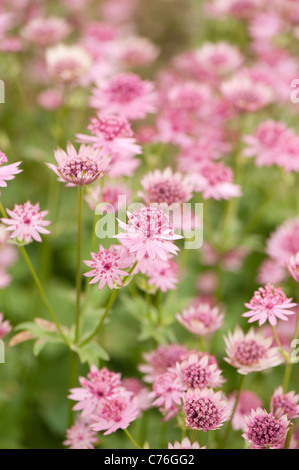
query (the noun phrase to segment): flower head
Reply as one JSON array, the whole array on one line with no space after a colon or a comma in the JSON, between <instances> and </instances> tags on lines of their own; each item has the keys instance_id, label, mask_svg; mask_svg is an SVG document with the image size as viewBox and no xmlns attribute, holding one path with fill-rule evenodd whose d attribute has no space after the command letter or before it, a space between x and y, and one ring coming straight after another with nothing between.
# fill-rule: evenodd
<instances>
[{"instance_id":1,"label":"flower head","mask_svg":"<svg viewBox=\"0 0 299 470\"><path fill-rule=\"evenodd\" d=\"M183 401L183 407L186 418L186 426L194 430L201 430L205 431L217 429L221 427L225 421L229 419L231 411L226 400L222 400L222 395L220 391L216 393L211 389L207 388L201 390L197 388L196 390L190 389L184 394Z\"/></svg>"},{"instance_id":2,"label":"flower head","mask_svg":"<svg viewBox=\"0 0 299 470\"><path fill-rule=\"evenodd\" d=\"M49 75L59 82L66 83L77 83L86 72L90 69L92 61L90 56L83 47L76 45L67 45L59 44L46 50L46 59Z\"/></svg>"},{"instance_id":3,"label":"flower head","mask_svg":"<svg viewBox=\"0 0 299 470\"><path fill-rule=\"evenodd\" d=\"M91 255L92 259L84 261L84 263L93 269L83 275L94 278L89 282L92 284L99 282L99 289L101 289L107 284L110 289L113 289L114 283L120 287L122 284L121 276L128 276L128 273L121 268L128 268L128 257L124 257L122 247L112 245L109 249L105 249L101 244L97 253L92 252Z\"/></svg>"},{"instance_id":4,"label":"flower head","mask_svg":"<svg viewBox=\"0 0 299 470\"><path fill-rule=\"evenodd\" d=\"M86 185L95 181L107 173L109 168L110 158L102 154L100 150L96 150L91 146L81 145L78 151L76 151L75 147L69 142L67 146L67 152L66 152L59 148L54 153L58 165L56 166L47 162L47 166L55 172L60 177L65 181L73 185Z\"/></svg>"},{"instance_id":5,"label":"flower head","mask_svg":"<svg viewBox=\"0 0 299 470\"><path fill-rule=\"evenodd\" d=\"M292 255L296 255L297 252L299 252L299 217L287 220L273 232L267 242L266 253L273 259L283 266L287 266Z\"/></svg>"},{"instance_id":6,"label":"flower head","mask_svg":"<svg viewBox=\"0 0 299 470\"><path fill-rule=\"evenodd\" d=\"M98 440L96 432L92 430L89 423L84 420L80 415L76 420L75 424L67 430L66 439L62 444L72 449L94 449L94 445Z\"/></svg>"},{"instance_id":7,"label":"flower head","mask_svg":"<svg viewBox=\"0 0 299 470\"><path fill-rule=\"evenodd\" d=\"M181 403L183 395L184 387L179 379L177 372L174 368L168 368L166 371L156 377L153 383L153 391L150 396L155 399L152 406L156 406L160 408L164 411L168 411L173 409L173 407L179 406Z\"/></svg>"},{"instance_id":8,"label":"flower head","mask_svg":"<svg viewBox=\"0 0 299 470\"><path fill-rule=\"evenodd\" d=\"M191 199L192 195L192 182L190 176L184 176L180 173L175 173L168 167L162 173L160 170L156 170L147 174L141 181L142 186L146 192L143 196L147 203L165 203L169 205L174 204L181 204Z\"/></svg>"},{"instance_id":9,"label":"flower head","mask_svg":"<svg viewBox=\"0 0 299 470\"><path fill-rule=\"evenodd\" d=\"M245 416L244 420L246 425L244 434L243 435L244 439L250 442L254 448L266 449L267 447L274 448L278 448L280 445L282 440L286 437L286 433L288 428L289 422L286 415L279 418L277 418L271 413L267 413L267 411L260 408L255 409L257 410L252 410L251 416Z\"/></svg>"},{"instance_id":10,"label":"flower head","mask_svg":"<svg viewBox=\"0 0 299 470\"><path fill-rule=\"evenodd\" d=\"M112 433L119 429L126 429L130 424L133 421L137 418L139 411L138 402L136 398L131 399L131 394L125 390L116 396L102 401L99 406L96 414L92 415L93 424L92 422L91 427L94 431L105 431L104 436Z\"/></svg>"},{"instance_id":11,"label":"flower head","mask_svg":"<svg viewBox=\"0 0 299 470\"><path fill-rule=\"evenodd\" d=\"M285 414L287 415L288 419L293 419L299 417L299 395L296 395L294 391L291 391L287 393L283 393L283 389L280 385L274 392L271 398L271 402L270 406L271 412L275 417L279 417Z\"/></svg>"},{"instance_id":12,"label":"flower head","mask_svg":"<svg viewBox=\"0 0 299 470\"><path fill-rule=\"evenodd\" d=\"M23 162L18 162L3 166L2 165L8 162L8 160L6 156L3 152L0 151L0 187L7 187L7 183L5 182L14 179L15 175L18 174L24 170L19 169L19 165ZM1 191L0 194L1 196Z\"/></svg>"},{"instance_id":13,"label":"flower head","mask_svg":"<svg viewBox=\"0 0 299 470\"><path fill-rule=\"evenodd\" d=\"M169 441L168 445L168 449L206 449L206 447L205 446L199 447L201 446L197 443L199 442L194 442L192 445L190 441L186 436L182 441L181 443L177 441L175 441L172 445Z\"/></svg>"},{"instance_id":14,"label":"flower head","mask_svg":"<svg viewBox=\"0 0 299 470\"><path fill-rule=\"evenodd\" d=\"M12 327L9 321L7 320L4 321L4 318L3 313L0 313L0 340L4 338L7 334L9 334L12 329Z\"/></svg>"},{"instance_id":15,"label":"flower head","mask_svg":"<svg viewBox=\"0 0 299 470\"><path fill-rule=\"evenodd\" d=\"M7 230L12 232L9 238L16 238L20 242L24 242L29 243L33 240L40 242L42 241L40 234L49 234L50 232L45 227L49 225L51 222L43 219L48 213L48 211L40 211L39 203L33 205L29 200L25 204L21 205L16 204L13 210L6 209L10 219L6 218L1 219L4 224L8 225Z\"/></svg>"},{"instance_id":16,"label":"flower head","mask_svg":"<svg viewBox=\"0 0 299 470\"><path fill-rule=\"evenodd\" d=\"M219 308L217 306L213 306L208 303L201 302L183 310L182 315L177 314L176 318L184 327L192 333L200 336L204 336L211 333L220 328L223 322L224 314L220 312Z\"/></svg>"},{"instance_id":17,"label":"flower head","mask_svg":"<svg viewBox=\"0 0 299 470\"><path fill-rule=\"evenodd\" d=\"M251 372L265 370L283 363L283 358L276 347L271 347L272 343L272 338L265 338L263 332L260 331L257 333L251 328L248 333L244 333L238 325L233 334L229 331L228 337L224 337L226 348L226 352L228 357L224 360L234 367L236 367L239 373L245 375Z\"/></svg>"},{"instance_id":18,"label":"flower head","mask_svg":"<svg viewBox=\"0 0 299 470\"><path fill-rule=\"evenodd\" d=\"M181 362L186 355L188 351L184 346L177 344L170 344L166 346L159 345L157 349L144 354L144 359L146 360L146 364L143 364L138 367L140 371L145 374L144 381L152 383L155 379L155 378L164 372L170 367L173 368L177 362Z\"/></svg>"},{"instance_id":19,"label":"flower head","mask_svg":"<svg viewBox=\"0 0 299 470\"><path fill-rule=\"evenodd\" d=\"M118 221L121 228L125 229L125 231L114 236L119 239L123 245L127 247L131 253L136 253L136 257L139 262L146 254L152 259L159 258L163 260L167 260L167 253L177 254L178 248L173 241L182 237L174 233L173 226L168 215L160 209L156 207L147 206L137 210L132 213L128 212L128 224Z\"/></svg>"},{"instance_id":20,"label":"flower head","mask_svg":"<svg viewBox=\"0 0 299 470\"><path fill-rule=\"evenodd\" d=\"M176 363L176 369L180 380L185 389L189 389L190 388L195 389L197 388L202 389L207 387L214 388L219 388L223 384L224 380L221 376L222 371L218 368L217 364L213 364L209 363L209 357L206 355L201 358L199 358L197 354L192 354L180 363Z\"/></svg>"},{"instance_id":21,"label":"flower head","mask_svg":"<svg viewBox=\"0 0 299 470\"><path fill-rule=\"evenodd\" d=\"M236 111L241 112L256 112L270 103L272 99L272 91L270 87L260 82L256 82L248 77L244 77L240 76L236 76L222 83L221 90L224 96L231 104Z\"/></svg>"},{"instance_id":22,"label":"flower head","mask_svg":"<svg viewBox=\"0 0 299 470\"><path fill-rule=\"evenodd\" d=\"M294 311L290 310L298 304L292 303L292 299L288 299L284 293L281 287L277 288L270 284L266 284L265 288L261 287L255 292L253 297L249 303L245 303L245 306L250 310L242 315L244 317L249 317L249 323L259 320L259 326L261 326L268 320L271 325L275 326L277 323L277 318L284 320L288 320L287 315L291 315L295 313Z\"/></svg>"},{"instance_id":23,"label":"flower head","mask_svg":"<svg viewBox=\"0 0 299 470\"><path fill-rule=\"evenodd\" d=\"M195 190L202 193L204 199L208 199L212 198L217 200L224 199L230 199L233 197L239 197L243 194L239 185L233 183L233 173L230 167L225 166L222 162L215 162L207 160L202 162L194 178Z\"/></svg>"},{"instance_id":24,"label":"flower head","mask_svg":"<svg viewBox=\"0 0 299 470\"><path fill-rule=\"evenodd\" d=\"M233 418L232 422L232 426L234 430L245 430L245 425L244 416L250 416L252 408L254 410L262 406L262 402L258 396L254 392L246 390L242 390L240 395L236 409ZM233 392L229 397L232 407L235 403L236 396L236 392Z\"/></svg>"},{"instance_id":25,"label":"flower head","mask_svg":"<svg viewBox=\"0 0 299 470\"><path fill-rule=\"evenodd\" d=\"M57 43L63 39L69 34L70 30L70 26L64 19L57 17L52 16L47 18L37 17L33 18L25 27L23 31L23 36L29 41L39 46L44 47L51 46Z\"/></svg>"},{"instance_id":26,"label":"flower head","mask_svg":"<svg viewBox=\"0 0 299 470\"><path fill-rule=\"evenodd\" d=\"M289 272L296 282L299 282L299 252L297 252L295 256L291 256L288 264L288 268Z\"/></svg>"}]
</instances>

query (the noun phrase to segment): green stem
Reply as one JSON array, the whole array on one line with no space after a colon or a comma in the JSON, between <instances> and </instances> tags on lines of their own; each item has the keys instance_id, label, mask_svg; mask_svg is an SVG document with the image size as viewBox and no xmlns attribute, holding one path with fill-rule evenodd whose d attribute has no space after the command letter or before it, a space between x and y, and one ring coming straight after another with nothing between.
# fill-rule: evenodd
<instances>
[{"instance_id":1,"label":"green stem","mask_svg":"<svg viewBox=\"0 0 299 470\"><path fill-rule=\"evenodd\" d=\"M75 343L77 343L79 338L80 318L80 309L81 287L81 262L82 240L82 217L83 195L83 186L78 186L78 221L77 244L77 253L76 276L76 310L75 333Z\"/></svg>"},{"instance_id":2,"label":"green stem","mask_svg":"<svg viewBox=\"0 0 299 470\"><path fill-rule=\"evenodd\" d=\"M166 437L167 433L168 423L167 421L163 421L161 426L160 443L160 449L164 449L166 446Z\"/></svg>"},{"instance_id":3,"label":"green stem","mask_svg":"<svg viewBox=\"0 0 299 470\"><path fill-rule=\"evenodd\" d=\"M291 423L287 434L285 444L284 449L289 449L290 444L293 431L294 427L293 423Z\"/></svg>"},{"instance_id":4,"label":"green stem","mask_svg":"<svg viewBox=\"0 0 299 470\"><path fill-rule=\"evenodd\" d=\"M136 441L132 436L128 430L126 429L124 429L124 431L127 436L136 448L141 449L143 448L136 442Z\"/></svg>"},{"instance_id":5,"label":"green stem","mask_svg":"<svg viewBox=\"0 0 299 470\"><path fill-rule=\"evenodd\" d=\"M285 359L287 363L288 364L290 363L289 358L287 354L285 352L283 348L279 338L276 331L275 327L272 324L272 330L276 341L279 349L281 353Z\"/></svg>"},{"instance_id":6,"label":"green stem","mask_svg":"<svg viewBox=\"0 0 299 470\"><path fill-rule=\"evenodd\" d=\"M70 366L70 384L69 388L71 389L75 387L77 380L77 376L78 376L77 372L78 364L78 356L76 352L72 351L71 353ZM68 425L68 428L72 426L73 422L73 418L74 414L73 409L75 402L69 399Z\"/></svg>"},{"instance_id":7,"label":"green stem","mask_svg":"<svg viewBox=\"0 0 299 470\"><path fill-rule=\"evenodd\" d=\"M230 419L227 425L225 434L223 440L221 441L220 448L223 449L225 448L228 438L232 429L232 422L237 408L244 382L246 376L245 375L241 375L237 392L234 405Z\"/></svg>"},{"instance_id":8,"label":"green stem","mask_svg":"<svg viewBox=\"0 0 299 470\"><path fill-rule=\"evenodd\" d=\"M284 378L283 383L283 389L284 393L287 393L289 383L291 374L292 368L293 363L290 361L289 362L286 366ZM296 322L293 339L294 340L297 338L299 326L299 314L298 312Z\"/></svg>"}]
</instances>

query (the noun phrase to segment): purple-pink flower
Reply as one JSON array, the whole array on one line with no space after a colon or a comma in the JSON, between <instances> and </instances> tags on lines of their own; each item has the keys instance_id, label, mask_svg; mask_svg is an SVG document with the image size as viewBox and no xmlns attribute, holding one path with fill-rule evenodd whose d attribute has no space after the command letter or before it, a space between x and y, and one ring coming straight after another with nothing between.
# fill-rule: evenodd
<instances>
[{"instance_id":1,"label":"purple-pink flower","mask_svg":"<svg viewBox=\"0 0 299 470\"><path fill-rule=\"evenodd\" d=\"M257 408L256 410L252 410L251 415L244 417L245 423L245 431L243 435L244 439L251 443L253 449L254 448L265 449L270 448L274 449L279 447L282 441L286 436L289 423L287 415L277 418L272 414L261 408Z\"/></svg>"},{"instance_id":2,"label":"purple-pink flower","mask_svg":"<svg viewBox=\"0 0 299 470\"><path fill-rule=\"evenodd\" d=\"M183 310L181 315L179 314L176 315L177 320L188 330L192 333L196 335L203 336L210 334L218 329L222 326L224 315L217 306L213 306L206 302L199 302Z\"/></svg>"},{"instance_id":3,"label":"purple-pink flower","mask_svg":"<svg viewBox=\"0 0 299 470\"><path fill-rule=\"evenodd\" d=\"M95 431L105 431L104 436L112 433L119 429L126 429L130 424L133 421L138 417L139 411L138 402L136 398L131 399L131 394L125 390L114 397L112 397L107 400L102 400L97 410L96 414L92 415L92 420L91 429Z\"/></svg>"},{"instance_id":4,"label":"purple-pink flower","mask_svg":"<svg viewBox=\"0 0 299 470\"><path fill-rule=\"evenodd\" d=\"M270 409L274 416L279 417L285 414L287 415L288 419L294 419L299 417L299 395L293 391L287 392L289 393L284 393L283 389L280 385L274 392L271 398Z\"/></svg>"},{"instance_id":5,"label":"purple-pink flower","mask_svg":"<svg viewBox=\"0 0 299 470\"><path fill-rule=\"evenodd\" d=\"M76 420L73 426L67 429L66 436L66 440L62 443L70 449L94 449L94 445L98 440L97 433L90 428L90 423L83 419L80 415Z\"/></svg>"},{"instance_id":6,"label":"purple-pink flower","mask_svg":"<svg viewBox=\"0 0 299 470\"><path fill-rule=\"evenodd\" d=\"M217 364L213 363L209 363L209 358L207 354L200 358L197 354L192 354L180 363L176 363L176 370L180 381L184 388L187 389L191 388L194 389L198 388L201 389L208 387L215 389L220 387L225 381L221 374L222 371L219 369Z\"/></svg>"},{"instance_id":7,"label":"purple-pink flower","mask_svg":"<svg viewBox=\"0 0 299 470\"><path fill-rule=\"evenodd\" d=\"M23 162L18 162L7 165L1 166L9 161L6 156L3 152L1 152L0 150L0 187L7 187L7 185L6 181L8 181L14 179L15 175L18 174L24 170L19 169L19 165ZM1 191L0 194L1 196Z\"/></svg>"}]
</instances>

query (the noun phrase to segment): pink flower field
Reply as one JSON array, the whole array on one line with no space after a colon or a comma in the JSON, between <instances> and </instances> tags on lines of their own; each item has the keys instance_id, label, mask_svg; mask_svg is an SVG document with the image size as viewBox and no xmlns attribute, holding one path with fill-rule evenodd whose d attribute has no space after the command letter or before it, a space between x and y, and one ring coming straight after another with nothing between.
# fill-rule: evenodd
<instances>
[{"instance_id":1,"label":"pink flower field","mask_svg":"<svg viewBox=\"0 0 299 470\"><path fill-rule=\"evenodd\" d=\"M0 8L0 368L0 449L69 449L143 452L165 450L170 455L217 449L299 449L299 48L299 1L290 0L0 0Z\"/></svg>"}]
</instances>

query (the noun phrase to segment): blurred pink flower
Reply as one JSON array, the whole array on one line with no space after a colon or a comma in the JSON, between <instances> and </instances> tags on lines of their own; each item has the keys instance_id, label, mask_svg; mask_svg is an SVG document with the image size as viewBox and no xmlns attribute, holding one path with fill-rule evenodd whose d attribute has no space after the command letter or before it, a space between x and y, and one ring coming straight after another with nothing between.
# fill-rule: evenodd
<instances>
[{"instance_id":1,"label":"blurred pink flower","mask_svg":"<svg viewBox=\"0 0 299 470\"><path fill-rule=\"evenodd\" d=\"M76 420L74 425L69 428L66 433L66 439L62 444L72 449L94 449L94 445L98 440L97 433L91 429L90 424L84 420L80 415Z\"/></svg>"},{"instance_id":2,"label":"blurred pink flower","mask_svg":"<svg viewBox=\"0 0 299 470\"><path fill-rule=\"evenodd\" d=\"M59 44L46 50L46 61L48 70L50 77L59 82L69 84L78 83L82 76L88 72L91 66L92 62L90 55L86 52L84 48L78 45L67 45Z\"/></svg>"},{"instance_id":3,"label":"blurred pink flower","mask_svg":"<svg viewBox=\"0 0 299 470\"><path fill-rule=\"evenodd\" d=\"M221 90L224 96L238 112L255 112L266 106L272 101L273 95L271 87L268 86L262 83L255 82L252 79L236 75L232 78L222 83Z\"/></svg>"},{"instance_id":4,"label":"blurred pink flower","mask_svg":"<svg viewBox=\"0 0 299 470\"><path fill-rule=\"evenodd\" d=\"M245 431L246 424L245 424L244 416L250 416L252 408L254 410L258 409L257 408L262 406L262 401L254 392L246 390L242 390L240 396L233 418L232 422L232 426L234 430L241 430ZM230 394L229 399L232 407L232 409L235 403L236 391Z\"/></svg>"},{"instance_id":5,"label":"blurred pink flower","mask_svg":"<svg viewBox=\"0 0 299 470\"><path fill-rule=\"evenodd\" d=\"M243 194L239 185L233 183L233 173L230 167L226 166L221 162L204 161L200 167L197 174L193 176L195 191L201 192L204 199L208 199L212 198L217 200L224 199L230 199L233 197L239 197Z\"/></svg>"},{"instance_id":6,"label":"blurred pink flower","mask_svg":"<svg viewBox=\"0 0 299 470\"><path fill-rule=\"evenodd\" d=\"M9 321L7 320L4 321L4 317L3 313L0 313L0 339L2 339L8 334L9 334L12 329L12 327Z\"/></svg>"},{"instance_id":7,"label":"blurred pink flower","mask_svg":"<svg viewBox=\"0 0 299 470\"><path fill-rule=\"evenodd\" d=\"M37 100L39 106L47 110L55 110L59 108L63 105L63 95L61 91L57 89L53 88L54 89L48 89L43 91L38 95Z\"/></svg>"},{"instance_id":8,"label":"blurred pink flower","mask_svg":"<svg viewBox=\"0 0 299 470\"><path fill-rule=\"evenodd\" d=\"M203 302L192 306L183 310L182 315L177 314L176 317L179 322L188 330L195 335L204 336L208 335L215 331L221 327L223 323L224 315L217 306L213 306L207 303Z\"/></svg>"},{"instance_id":9,"label":"blurred pink flower","mask_svg":"<svg viewBox=\"0 0 299 470\"><path fill-rule=\"evenodd\" d=\"M7 187L7 185L6 181L8 181L14 179L15 175L18 174L24 170L19 169L19 165L23 162L18 162L7 165L1 166L4 164L8 162L8 160L5 154L1 151L0 152L0 187ZM1 191L0 194L1 196Z\"/></svg>"},{"instance_id":10,"label":"blurred pink flower","mask_svg":"<svg viewBox=\"0 0 299 470\"><path fill-rule=\"evenodd\" d=\"M147 363L139 365L139 370L146 375L144 377L144 381L150 383L154 382L155 378L161 374L163 374L169 368L173 368L177 362L181 362L187 354L187 350L185 346L177 344L170 344L166 346L158 346L156 349L144 354L143 357Z\"/></svg>"},{"instance_id":11,"label":"blurred pink flower","mask_svg":"<svg viewBox=\"0 0 299 470\"><path fill-rule=\"evenodd\" d=\"M288 264L288 268L289 272L295 281L299 283L299 252L296 252L298 253L294 256L291 256Z\"/></svg>"},{"instance_id":12,"label":"blurred pink flower","mask_svg":"<svg viewBox=\"0 0 299 470\"><path fill-rule=\"evenodd\" d=\"M299 250L299 218L294 218L287 220L273 232L267 242L266 252L272 259L276 261L283 266L287 267L287 265L291 256L296 254Z\"/></svg>"},{"instance_id":13,"label":"blurred pink flower","mask_svg":"<svg viewBox=\"0 0 299 470\"><path fill-rule=\"evenodd\" d=\"M36 17L29 21L24 28L22 32L23 37L29 41L37 45L42 47L46 47L51 46L59 42L65 38L69 33L71 29L69 24L62 18L51 16L46 18Z\"/></svg>"}]
</instances>

